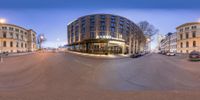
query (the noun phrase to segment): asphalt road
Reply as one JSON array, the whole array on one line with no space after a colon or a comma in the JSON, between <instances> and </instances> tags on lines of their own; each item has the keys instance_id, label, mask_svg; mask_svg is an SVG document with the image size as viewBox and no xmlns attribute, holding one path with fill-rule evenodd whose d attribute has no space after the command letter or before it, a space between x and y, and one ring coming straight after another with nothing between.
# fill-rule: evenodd
<instances>
[{"instance_id":1,"label":"asphalt road","mask_svg":"<svg viewBox=\"0 0 200 100\"><path fill-rule=\"evenodd\" d=\"M23 56L5 58L3 63L0 63L0 99L3 100L134 100L132 99L141 100L200 100L200 62L190 62L185 59L178 57L170 57L162 55L156 54L149 54L139 58L134 59L130 58L118 59L104 59L100 58L86 57L68 53L39 53Z\"/></svg>"}]
</instances>

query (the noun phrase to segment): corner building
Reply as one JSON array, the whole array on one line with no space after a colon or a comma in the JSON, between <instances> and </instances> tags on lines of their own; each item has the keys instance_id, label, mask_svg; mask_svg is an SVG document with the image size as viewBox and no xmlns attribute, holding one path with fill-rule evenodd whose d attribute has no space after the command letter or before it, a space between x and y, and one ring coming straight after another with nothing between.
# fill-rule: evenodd
<instances>
[{"instance_id":1,"label":"corner building","mask_svg":"<svg viewBox=\"0 0 200 100\"><path fill-rule=\"evenodd\" d=\"M22 52L31 52L36 50L36 32L30 29L28 30L22 27L10 24L0 24L0 48L1 52L7 52L11 53Z\"/></svg>"},{"instance_id":2,"label":"corner building","mask_svg":"<svg viewBox=\"0 0 200 100\"><path fill-rule=\"evenodd\" d=\"M98 54L131 54L143 52L146 41L146 39L143 33L137 25L131 21L123 17L109 14L96 14L92 15L89 15L81 17L74 21L68 25L68 44L69 50L73 50L73 51L89 53Z\"/></svg>"},{"instance_id":3,"label":"corner building","mask_svg":"<svg viewBox=\"0 0 200 100\"><path fill-rule=\"evenodd\" d=\"M200 22L189 22L191 23L186 23L181 25L176 28L177 32L177 52L180 53L189 53L193 51L200 51Z\"/></svg>"}]
</instances>

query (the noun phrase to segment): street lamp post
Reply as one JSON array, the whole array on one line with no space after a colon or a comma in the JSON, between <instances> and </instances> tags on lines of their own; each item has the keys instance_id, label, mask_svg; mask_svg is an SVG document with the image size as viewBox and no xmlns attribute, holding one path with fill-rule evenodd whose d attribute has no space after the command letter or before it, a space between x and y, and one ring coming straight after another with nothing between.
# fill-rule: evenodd
<instances>
[{"instance_id":1,"label":"street lamp post","mask_svg":"<svg viewBox=\"0 0 200 100\"><path fill-rule=\"evenodd\" d=\"M3 61L3 43L2 42L3 36L1 36L0 39L1 40L0 43L1 47L0 60L1 64ZM6 21L6 19L0 18L0 31L2 34L2 23L3 25Z\"/></svg>"},{"instance_id":2,"label":"street lamp post","mask_svg":"<svg viewBox=\"0 0 200 100\"><path fill-rule=\"evenodd\" d=\"M42 48L42 44L45 40L45 36L42 34L41 33L38 37L38 42L40 51Z\"/></svg>"}]
</instances>

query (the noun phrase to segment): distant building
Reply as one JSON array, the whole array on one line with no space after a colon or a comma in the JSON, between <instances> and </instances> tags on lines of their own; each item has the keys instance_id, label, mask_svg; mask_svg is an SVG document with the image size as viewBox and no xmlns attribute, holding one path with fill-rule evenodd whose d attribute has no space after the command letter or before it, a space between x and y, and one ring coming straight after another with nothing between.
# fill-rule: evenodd
<instances>
[{"instance_id":1,"label":"distant building","mask_svg":"<svg viewBox=\"0 0 200 100\"><path fill-rule=\"evenodd\" d=\"M177 31L177 52L180 53L190 53L190 52L195 50L196 51L200 51L200 22L189 22L191 23L186 23L177 27L176 29Z\"/></svg>"},{"instance_id":2,"label":"distant building","mask_svg":"<svg viewBox=\"0 0 200 100\"><path fill-rule=\"evenodd\" d=\"M175 52L176 54L177 50L177 36L176 32L174 33L173 33L169 36L170 40L170 52Z\"/></svg>"},{"instance_id":3,"label":"distant building","mask_svg":"<svg viewBox=\"0 0 200 100\"><path fill-rule=\"evenodd\" d=\"M160 51L165 52L177 52L177 38L176 33L169 33L160 41L159 46L160 44Z\"/></svg>"},{"instance_id":4,"label":"distant building","mask_svg":"<svg viewBox=\"0 0 200 100\"><path fill-rule=\"evenodd\" d=\"M17 52L28 52L35 51L36 49L36 32L32 31L34 30L28 29L30 30L21 27L19 26L14 25L10 24L2 24L1 22L0 27L0 47L1 53L4 52L10 52L8 53Z\"/></svg>"},{"instance_id":5,"label":"distant building","mask_svg":"<svg viewBox=\"0 0 200 100\"><path fill-rule=\"evenodd\" d=\"M108 14L96 14L92 15L89 15L81 17L74 21L68 25L68 46L69 50L70 50L87 53L102 54L132 54L142 52L144 51L144 47L146 43L146 39L143 33L137 25L128 19L124 18L124 17Z\"/></svg>"}]
</instances>

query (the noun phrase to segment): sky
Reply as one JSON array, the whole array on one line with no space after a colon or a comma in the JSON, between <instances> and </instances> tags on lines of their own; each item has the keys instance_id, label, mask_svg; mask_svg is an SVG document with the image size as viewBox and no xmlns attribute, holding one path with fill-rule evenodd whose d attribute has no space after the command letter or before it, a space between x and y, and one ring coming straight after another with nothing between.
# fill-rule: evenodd
<instances>
[{"instance_id":1,"label":"sky","mask_svg":"<svg viewBox=\"0 0 200 100\"><path fill-rule=\"evenodd\" d=\"M56 47L62 45L67 44L67 24L76 19L82 16L92 14L104 13L109 14L113 14L123 16L131 20L136 24L141 21L147 21L153 25L158 29L160 34L166 34L169 32L175 32L175 29L177 26L187 22L194 22L200 20L200 1L196 0L191 0L186 2L185 0L169 0L165 1L161 0L5 0L1 1L0 12L0 18L4 18L7 19L7 23L18 25L26 28L35 30L39 34L44 34L47 40L44 44L45 47ZM153 49L156 45L156 38L152 45Z\"/></svg>"}]
</instances>

